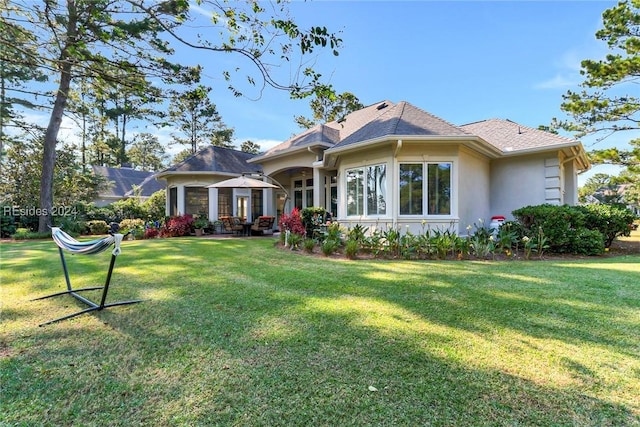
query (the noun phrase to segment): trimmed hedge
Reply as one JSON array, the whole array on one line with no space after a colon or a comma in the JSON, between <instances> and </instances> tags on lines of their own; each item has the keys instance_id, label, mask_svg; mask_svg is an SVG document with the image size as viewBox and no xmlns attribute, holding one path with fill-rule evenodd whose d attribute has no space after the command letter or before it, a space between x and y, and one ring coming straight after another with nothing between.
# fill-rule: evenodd
<instances>
[{"instance_id":1,"label":"trimmed hedge","mask_svg":"<svg viewBox=\"0 0 640 427\"><path fill-rule=\"evenodd\" d=\"M604 237L604 244L606 248L610 247L615 238L621 236L629 236L632 229L632 225L635 218L633 213L628 209L617 206L597 204L578 206L576 208L584 213L585 217L585 223L587 228L600 231Z\"/></svg>"},{"instance_id":2,"label":"trimmed hedge","mask_svg":"<svg viewBox=\"0 0 640 427\"><path fill-rule=\"evenodd\" d=\"M615 237L630 234L630 226L635 216L628 210L608 205L599 205L577 206L544 204L540 205L523 207L512 212L522 227L518 230L521 234L520 238L525 236L530 237L537 235L541 229L547 240L550 252L559 253L569 253L589 255L598 255L604 253L605 247L609 248Z\"/></svg>"}]
</instances>

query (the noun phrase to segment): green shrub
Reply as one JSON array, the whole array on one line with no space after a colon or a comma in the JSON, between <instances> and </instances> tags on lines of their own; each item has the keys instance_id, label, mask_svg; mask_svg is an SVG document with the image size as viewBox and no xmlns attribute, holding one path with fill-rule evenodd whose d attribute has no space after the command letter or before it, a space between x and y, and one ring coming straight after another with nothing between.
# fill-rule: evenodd
<instances>
[{"instance_id":1,"label":"green shrub","mask_svg":"<svg viewBox=\"0 0 640 427\"><path fill-rule=\"evenodd\" d=\"M127 219L146 218L148 217L148 213L145 207L139 200L140 199L134 197L134 198L119 200L111 204L111 208L112 208L115 214L120 221Z\"/></svg>"},{"instance_id":2,"label":"green shrub","mask_svg":"<svg viewBox=\"0 0 640 427\"><path fill-rule=\"evenodd\" d=\"M571 253L593 256L603 254L605 250L605 245L603 236L601 232L597 230L591 230L586 228L582 228L575 231L574 242Z\"/></svg>"},{"instance_id":3,"label":"green shrub","mask_svg":"<svg viewBox=\"0 0 640 427\"><path fill-rule=\"evenodd\" d=\"M326 212L325 208L321 207L309 207L301 210L300 213L302 224L305 228L307 237L313 237L313 231L326 222Z\"/></svg>"},{"instance_id":4,"label":"green shrub","mask_svg":"<svg viewBox=\"0 0 640 427\"><path fill-rule=\"evenodd\" d=\"M288 243L291 250L295 250L299 249L300 244L303 240L303 236L300 234L292 232L290 232L288 236Z\"/></svg>"},{"instance_id":5,"label":"green shrub","mask_svg":"<svg viewBox=\"0 0 640 427\"><path fill-rule=\"evenodd\" d=\"M16 240L25 240L30 232L31 231L27 228L19 227L11 237Z\"/></svg>"},{"instance_id":6,"label":"green shrub","mask_svg":"<svg viewBox=\"0 0 640 427\"><path fill-rule=\"evenodd\" d=\"M142 206L146 211L147 219L153 221L161 221L165 219L166 213L166 190L159 190L152 194L148 199L143 202Z\"/></svg>"},{"instance_id":7,"label":"green shrub","mask_svg":"<svg viewBox=\"0 0 640 427\"><path fill-rule=\"evenodd\" d=\"M120 233L124 234L131 231L133 236L136 238L141 238L144 236L145 226L145 222L141 219L137 218L135 219L125 219L120 222Z\"/></svg>"},{"instance_id":8,"label":"green shrub","mask_svg":"<svg viewBox=\"0 0 640 427\"><path fill-rule=\"evenodd\" d=\"M631 226L634 220L634 215L630 210L616 206L596 204L580 206L575 208L585 213L585 226L591 230L598 230L604 238L604 247L610 247L615 238L619 236L629 236L631 231Z\"/></svg>"},{"instance_id":9,"label":"green shrub","mask_svg":"<svg viewBox=\"0 0 640 427\"><path fill-rule=\"evenodd\" d=\"M20 227L22 228L17 228L15 233L11 237L16 240L23 240L42 239L51 238L51 232L33 232L26 228Z\"/></svg>"},{"instance_id":10,"label":"green shrub","mask_svg":"<svg viewBox=\"0 0 640 427\"><path fill-rule=\"evenodd\" d=\"M348 234L348 239L353 240L360 242L363 242L365 239L369 228L365 227L360 224L356 224L353 228L349 229Z\"/></svg>"},{"instance_id":11,"label":"green shrub","mask_svg":"<svg viewBox=\"0 0 640 427\"><path fill-rule=\"evenodd\" d=\"M314 239L310 238L306 238L303 242L303 247L306 253L312 253L315 246L316 242Z\"/></svg>"},{"instance_id":12,"label":"green shrub","mask_svg":"<svg viewBox=\"0 0 640 427\"><path fill-rule=\"evenodd\" d=\"M345 256L349 259L355 259L357 256L358 252L360 248L360 240L349 237L345 244L345 250L344 248Z\"/></svg>"},{"instance_id":13,"label":"green shrub","mask_svg":"<svg viewBox=\"0 0 640 427\"><path fill-rule=\"evenodd\" d=\"M69 216L61 217L54 218L53 222L67 233L71 235L80 235L86 231L86 223L83 221L73 217Z\"/></svg>"},{"instance_id":14,"label":"green shrub","mask_svg":"<svg viewBox=\"0 0 640 427\"><path fill-rule=\"evenodd\" d=\"M4 238L9 237L16 232L15 218L10 215L4 215L3 212L0 218L0 237ZM0 209L3 209L3 206L0 206Z\"/></svg>"},{"instance_id":15,"label":"green shrub","mask_svg":"<svg viewBox=\"0 0 640 427\"><path fill-rule=\"evenodd\" d=\"M626 209L615 206L603 205L570 206L566 205L560 206L546 204L537 206L529 206L517 210L512 213L518 220L522 228L518 231L520 238L537 234L536 229L542 228L549 247L549 251L555 253L570 253L596 255L603 253L605 247L609 247L616 237L629 235L631 230L630 225L633 221L634 217L633 213ZM597 242L598 235L602 239L602 243Z\"/></svg>"},{"instance_id":16,"label":"green shrub","mask_svg":"<svg viewBox=\"0 0 640 427\"><path fill-rule=\"evenodd\" d=\"M97 207L93 204L89 204L85 209L85 216L88 221L96 220L100 220L104 221L108 224L114 222L118 223L122 220L114 210L112 204L102 207Z\"/></svg>"},{"instance_id":17,"label":"green shrub","mask_svg":"<svg viewBox=\"0 0 640 427\"><path fill-rule=\"evenodd\" d=\"M105 221L101 220L93 220L87 222L86 225L89 231L89 234L93 235L97 235L106 234L109 230L109 226Z\"/></svg>"},{"instance_id":18,"label":"green shrub","mask_svg":"<svg viewBox=\"0 0 640 427\"><path fill-rule=\"evenodd\" d=\"M535 206L529 206L513 211L513 214L523 226L524 230L524 234L529 236L537 234L540 227L541 227L548 242L550 252L557 253L569 253L574 244L575 233L571 230L577 230L585 227L586 215L574 207L566 205L559 206L547 204Z\"/></svg>"},{"instance_id":19,"label":"green shrub","mask_svg":"<svg viewBox=\"0 0 640 427\"><path fill-rule=\"evenodd\" d=\"M328 256L334 253L339 249L340 245L340 241L338 240L331 239L327 238L321 245L322 251L325 256Z\"/></svg>"}]
</instances>

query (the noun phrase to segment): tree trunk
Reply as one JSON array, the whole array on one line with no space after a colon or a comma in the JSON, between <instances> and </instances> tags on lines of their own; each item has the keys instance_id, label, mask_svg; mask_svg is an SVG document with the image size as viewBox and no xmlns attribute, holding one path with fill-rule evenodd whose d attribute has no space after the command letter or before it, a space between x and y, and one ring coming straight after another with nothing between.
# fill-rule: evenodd
<instances>
[{"instance_id":1,"label":"tree trunk","mask_svg":"<svg viewBox=\"0 0 640 427\"><path fill-rule=\"evenodd\" d=\"M74 0L68 0L67 5L69 14L68 18L65 45L61 51L59 60L60 68L60 81L50 119L45 135L42 165L42 173L40 185L39 212L39 220L38 231L43 233L48 231L52 224L53 192L53 187L57 138L60 128L67 102L71 80L72 60L68 50L76 41L77 12Z\"/></svg>"},{"instance_id":2,"label":"tree trunk","mask_svg":"<svg viewBox=\"0 0 640 427\"><path fill-rule=\"evenodd\" d=\"M57 137L59 132L63 116L64 110L66 106L71 79L71 66L67 61L61 71L61 75L60 82L50 119L45 135L40 188L40 210L38 232L47 232L49 228L52 224L51 217L53 205L53 186Z\"/></svg>"}]
</instances>

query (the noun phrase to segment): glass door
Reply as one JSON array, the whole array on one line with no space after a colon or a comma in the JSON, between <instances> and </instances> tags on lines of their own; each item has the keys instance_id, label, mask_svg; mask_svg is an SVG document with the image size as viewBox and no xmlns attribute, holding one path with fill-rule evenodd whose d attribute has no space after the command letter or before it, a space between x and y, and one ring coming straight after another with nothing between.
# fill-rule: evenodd
<instances>
[{"instance_id":1,"label":"glass door","mask_svg":"<svg viewBox=\"0 0 640 427\"><path fill-rule=\"evenodd\" d=\"M236 212L237 216L241 218L244 221L248 220L247 219L247 215L248 197L244 196L239 196L241 197L237 197L237 207Z\"/></svg>"}]
</instances>

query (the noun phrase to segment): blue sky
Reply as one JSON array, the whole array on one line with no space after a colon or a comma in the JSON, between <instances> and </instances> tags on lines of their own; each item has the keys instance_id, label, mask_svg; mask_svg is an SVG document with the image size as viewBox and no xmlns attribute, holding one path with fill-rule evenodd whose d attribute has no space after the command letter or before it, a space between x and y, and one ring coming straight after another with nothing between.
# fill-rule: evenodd
<instances>
[{"instance_id":1,"label":"blue sky","mask_svg":"<svg viewBox=\"0 0 640 427\"><path fill-rule=\"evenodd\" d=\"M456 125L492 118L508 119L530 127L549 124L554 117L566 118L560 110L562 95L568 90L580 90L580 60L602 58L608 53L606 44L595 39L595 33L601 26L601 13L615 5L616 1L295 1L290 4L291 17L300 27L325 26L332 32L339 32L344 44L338 57L333 56L328 49L315 53L304 66L312 65L339 92L352 92L367 106L382 100L407 101ZM221 76L222 71L240 67L251 69L238 55L188 51L177 51L176 59L185 64L204 66L204 84L212 87L211 97L227 126L234 128L237 144L250 139L266 149L302 131L294 122L295 115L310 116L309 100L291 100L287 92L266 88L258 100L233 96ZM617 134L595 145L595 137L581 139L587 150L612 146L627 147L631 134ZM130 133L149 131L157 134L161 142L169 143L172 129L132 129ZM77 138L78 129L68 122L63 124L60 139L72 140ZM580 177L581 183L596 172L616 174L617 168L598 166ZM299 64L274 69L274 74L287 80ZM31 117L45 126L48 116L36 113ZM259 91L244 92L255 99Z\"/></svg>"},{"instance_id":2,"label":"blue sky","mask_svg":"<svg viewBox=\"0 0 640 427\"><path fill-rule=\"evenodd\" d=\"M606 44L595 39L595 33L601 26L601 12L615 5L615 1L439 1L316 1L291 3L292 18L303 27L314 25L326 26L332 31L340 31L344 44L339 56L334 58L328 50L313 58L315 66L338 92L352 92L366 105L386 99L396 102L405 100L456 125L491 118L506 118L531 127L549 123L553 117L564 118L560 108L563 92L580 89L580 60L602 58L607 52ZM207 82L214 87L212 96L226 124L234 127L237 141L252 140L266 148L300 131L292 119L296 115L310 116L308 100L294 101L285 93L267 89L258 101L233 97L218 78ZM593 138L583 138L586 149L622 144L630 137L619 135L592 147ZM211 56L211 65L199 58L208 76L218 76L221 58ZM281 68L277 72L286 75L290 70Z\"/></svg>"}]
</instances>

